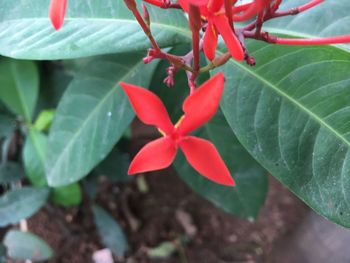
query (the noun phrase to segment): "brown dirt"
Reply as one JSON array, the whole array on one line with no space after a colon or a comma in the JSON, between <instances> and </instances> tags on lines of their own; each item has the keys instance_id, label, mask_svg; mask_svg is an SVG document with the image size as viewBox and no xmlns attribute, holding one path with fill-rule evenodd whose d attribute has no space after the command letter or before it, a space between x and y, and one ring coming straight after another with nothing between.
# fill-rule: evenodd
<instances>
[{"instance_id":1,"label":"brown dirt","mask_svg":"<svg viewBox=\"0 0 350 263\"><path fill-rule=\"evenodd\" d=\"M173 170L164 171L147 175L146 179L150 189L146 194L140 193L135 185L129 186L123 186L111 184L104 180L99 184L100 192L98 203L108 210L121 222L125 229L132 247L132 251L128 260L116 262L165 262L170 263L181 262L181 253L165 260L152 260L147 257L147 248L154 247L165 241L174 241L185 234L185 230L176 216L177 210L189 215L197 232L195 236L186 244L182 245L188 263L204 262L208 263L229 262L269 262L269 255L275 242L279 241L282 237L292 231L307 211L306 207L274 179L270 177L270 189L267 201L260 213L258 220L254 223L249 222L221 212L208 202L195 194L178 178ZM56 258L50 262L77 263L92 262L91 258L94 251L102 248L91 217L87 201L80 208L67 209L47 207L29 220L29 229L38 234L50 243L56 252ZM136 220L140 225L139 230L131 230L132 220Z\"/></svg>"}]
</instances>

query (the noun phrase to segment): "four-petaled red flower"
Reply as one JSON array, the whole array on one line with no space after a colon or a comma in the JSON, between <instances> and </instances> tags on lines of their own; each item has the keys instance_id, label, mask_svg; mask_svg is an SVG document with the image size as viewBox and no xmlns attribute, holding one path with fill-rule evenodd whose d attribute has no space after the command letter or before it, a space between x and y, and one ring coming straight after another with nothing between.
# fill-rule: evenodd
<instances>
[{"instance_id":1,"label":"four-petaled red flower","mask_svg":"<svg viewBox=\"0 0 350 263\"><path fill-rule=\"evenodd\" d=\"M58 30L61 28L64 22L64 18L65 16L67 4L67 0L51 0L49 11L49 16L52 24L55 29Z\"/></svg>"},{"instance_id":2,"label":"four-petaled red flower","mask_svg":"<svg viewBox=\"0 0 350 263\"><path fill-rule=\"evenodd\" d=\"M187 160L195 170L205 177L219 184L230 186L235 184L231 176L229 171L214 145L208 141L188 134L208 122L215 114L218 108L224 86L224 75L220 72L197 89L190 95L186 99L183 104L184 115L174 127L171 121L164 105L156 95L146 89L125 83L119 83L127 95L134 110L139 119L146 124L156 126L164 136L145 145L136 156L130 165L128 174L133 174L163 169L171 165L176 155L178 147L182 150Z\"/></svg>"},{"instance_id":3,"label":"four-petaled red flower","mask_svg":"<svg viewBox=\"0 0 350 263\"><path fill-rule=\"evenodd\" d=\"M225 12L224 4L224 0L179 0L179 3L184 10L184 11L188 12L189 8L189 4L195 4L199 6L201 15L208 23L204 38L203 49L206 56L209 60L213 60L215 57L215 52L217 47L218 39L218 33L220 33L232 57L238 61L244 60L244 51L240 42L236 36L230 24Z\"/></svg>"}]
</instances>

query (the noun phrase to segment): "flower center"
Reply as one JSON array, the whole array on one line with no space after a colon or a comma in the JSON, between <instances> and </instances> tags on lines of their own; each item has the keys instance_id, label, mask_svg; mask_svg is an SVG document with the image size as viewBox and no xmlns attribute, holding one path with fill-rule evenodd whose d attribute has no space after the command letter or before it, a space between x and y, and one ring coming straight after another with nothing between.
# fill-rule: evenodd
<instances>
[{"instance_id":1,"label":"flower center","mask_svg":"<svg viewBox=\"0 0 350 263\"><path fill-rule=\"evenodd\" d=\"M166 134L163 130L159 129L158 130L160 134L164 137L168 136L174 141L177 143L181 138L182 136L178 133L177 128L179 127L183 120L185 116L184 115L180 117L180 118L174 126L175 127L174 131L170 134Z\"/></svg>"}]
</instances>

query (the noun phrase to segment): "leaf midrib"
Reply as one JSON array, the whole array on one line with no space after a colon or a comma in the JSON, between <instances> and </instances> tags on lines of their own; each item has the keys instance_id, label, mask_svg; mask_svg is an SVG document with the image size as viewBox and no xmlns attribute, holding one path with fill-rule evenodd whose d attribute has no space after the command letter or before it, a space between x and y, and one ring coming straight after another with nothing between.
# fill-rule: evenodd
<instances>
[{"instance_id":1,"label":"leaf midrib","mask_svg":"<svg viewBox=\"0 0 350 263\"><path fill-rule=\"evenodd\" d=\"M241 69L254 77L263 83L268 87L269 87L278 94L282 97L286 99L299 108L321 125L332 133L342 141L350 148L350 142L343 136L331 126L327 123L321 118L313 112L307 108L295 99L286 93L279 89L279 88L269 81L265 79L259 75L248 68L237 62L232 59L230 59L228 63L232 63L233 65L237 66ZM223 54L223 52L219 52L217 53Z\"/></svg>"}]
</instances>

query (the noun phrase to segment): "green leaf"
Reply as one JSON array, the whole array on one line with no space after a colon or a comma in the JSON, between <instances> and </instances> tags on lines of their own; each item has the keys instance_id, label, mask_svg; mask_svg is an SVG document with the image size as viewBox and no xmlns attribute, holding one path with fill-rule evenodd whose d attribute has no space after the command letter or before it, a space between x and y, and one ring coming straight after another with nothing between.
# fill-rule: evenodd
<instances>
[{"instance_id":1,"label":"green leaf","mask_svg":"<svg viewBox=\"0 0 350 263\"><path fill-rule=\"evenodd\" d=\"M15 128L15 120L9 116L5 114L0 114L0 140L7 137L12 133Z\"/></svg>"},{"instance_id":2,"label":"green leaf","mask_svg":"<svg viewBox=\"0 0 350 263\"><path fill-rule=\"evenodd\" d=\"M55 31L50 23L47 12L49 4L48 0L13 0L2 3L0 14L0 54L16 58L37 59L54 59L73 58L104 54L130 52L145 50L150 47L149 41L129 9L125 6L124 1L112 1L106 2L98 0L91 0L87 2L83 0L69 1L67 14L63 28L59 31ZM149 11L152 21L152 30L157 41L161 47L190 41L190 33L186 18L180 10L167 10L149 7Z\"/></svg>"},{"instance_id":3,"label":"green leaf","mask_svg":"<svg viewBox=\"0 0 350 263\"><path fill-rule=\"evenodd\" d=\"M15 113L23 117L26 121L30 121L37 101L39 82L39 76L36 64L30 61L22 61L5 58L0 58L0 98L9 109Z\"/></svg>"},{"instance_id":4,"label":"green leaf","mask_svg":"<svg viewBox=\"0 0 350 263\"><path fill-rule=\"evenodd\" d=\"M31 260L36 262L40 261L44 261L50 259L53 255L53 251L49 245L43 240L39 237L33 234L27 232L23 232L15 230L10 230L6 235L4 239L4 243L7 248L7 252L9 257L16 260Z\"/></svg>"},{"instance_id":5,"label":"green leaf","mask_svg":"<svg viewBox=\"0 0 350 263\"><path fill-rule=\"evenodd\" d=\"M0 184L7 183L12 183L20 181L24 176L24 172L23 169L20 164L13 162L8 162L4 163L1 163L0 166Z\"/></svg>"},{"instance_id":6,"label":"green leaf","mask_svg":"<svg viewBox=\"0 0 350 263\"><path fill-rule=\"evenodd\" d=\"M350 168L349 164L350 136L349 138L350 122L350 84L350 54L334 47L294 47L270 46L257 42L249 43L249 49L258 62L257 67L251 68L231 60L224 68L226 75L226 85L222 105L223 111L230 125L240 141L257 160L277 178L311 207L324 216L339 224L350 227L350 211L349 207L350 193L350 181L347 175Z\"/></svg>"},{"instance_id":7,"label":"green leaf","mask_svg":"<svg viewBox=\"0 0 350 263\"><path fill-rule=\"evenodd\" d=\"M46 154L47 140L47 136L41 133L33 128L29 128L26 140L23 151L23 160L27 176L31 182L35 186L47 186L47 183L45 173L45 164Z\"/></svg>"},{"instance_id":8,"label":"green leaf","mask_svg":"<svg viewBox=\"0 0 350 263\"><path fill-rule=\"evenodd\" d=\"M0 197L0 227L3 227L12 224L18 223L20 220L25 219L31 216L39 210L45 203L47 199L49 192L48 188L27 187L23 187L23 188L10 191L6 193Z\"/></svg>"},{"instance_id":9,"label":"green leaf","mask_svg":"<svg viewBox=\"0 0 350 263\"><path fill-rule=\"evenodd\" d=\"M78 205L81 203L82 199L82 192L79 184L75 183L73 184L61 187L54 188L52 192L51 199L52 202L59 205L68 206L66 207Z\"/></svg>"},{"instance_id":10,"label":"green leaf","mask_svg":"<svg viewBox=\"0 0 350 263\"><path fill-rule=\"evenodd\" d=\"M65 65L62 65L63 62L46 62L45 66L42 68L43 72L41 75L41 80L40 91L38 101L37 111L36 114L39 114L42 110L52 109L56 108L64 92L67 88L72 79L74 74L72 74L65 69ZM75 59L70 61L76 61Z\"/></svg>"},{"instance_id":11,"label":"green leaf","mask_svg":"<svg viewBox=\"0 0 350 263\"><path fill-rule=\"evenodd\" d=\"M174 242L168 241L164 241L166 242L163 242L158 246L154 248L147 250L147 253L148 257L155 259L167 259L175 253L178 249L178 244L177 244Z\"/></svg>"},{"instance_id":12,"label":"green leaf","mask_svg":"<svg viewBox=\"0 0 350 263\"><path fill-rule=\"evenodd\" d=\"M29 128L28 134L26 142L24 146L23 153L23 159L26 171L26 175L34 186L48 186L45 173L46 147L47 149L47 136L39 132L33 128ZM79 184L73 184L69 185L52 189L51 201L56 204L67 206L77 205L81 203L82 195L81 190Z\"/></svg>"},{"instance_id":13,"label":"green leaf","mask_svg":"<svg viewBox=\"0 0 350 263\"><path fill-rule=\"evenodd\" d=\"M119 147L114 147L112 151L109 154L96 168L96 172L107 177L109 179L114 182L124 182L130 180L130 177L128 177L127 172L129 167L130 161L130 159L129 154L121 152L122 151L117 148Z\"/></svg>"},{"instance_id":14,"label":"green leaf","mask_svg":"<svg viewBox=\"0 0 350 263\"><path fill-rule=\"evenodd\" d=\"M145 66L141 59L142 55L136 53L119 55L114 58L93 61L78 73L65 93L58 107L54 121L50 130L46 167L49 186L60 186L72 183L87 175L99 162L105 158L133 119L134 114L125 95L117 83L121 81L127 82L142 86L148 87L156 63Z\"/></svg>"},{"instance_id":15,"label":"green leaf","mask_svg":"<svg viewBox=\"0 0 350 263\"><path fill-rule=\"evenodd\" d=\"M115 221L113 217L103 209L100 206L94 205L93 210L95 222L101 238L104 245L108 248L116 255L120 257L124 257L126 252L129 250L129 246L125 236L122 229L119 224Z\"/></svg>"},{"instance_id":16,"label":"green leaf","mask_svg":"<svg viewBox=\"0 0 350 263\"><path fill-rule=\"evenodd\" d=\"M43 110L45 111L41 111L34 124L34 128L39 131L43 131L48 130L53 120L55 112L54 110Z\"/></svg>"},{"instance_id":17,"label":"green leaf","mask_svg":"<svg viewBox=\"0 0 350 263\"><path fill-rule=\"evenodd\" d=\"M199 191L209 199L224 210L228 212L245 218L252 219L257 217L260 208L264 203L266 196L268 187L267 172L256 162L239 142L229 126L223 114L219 111L216 116L212 119L206 127L210 140L214 143L232 174L236 182L236 187L223 187L206 180L202 180L202 186L197 185L193 187Z\"/></svg>"},{"instance_id":18,"label":"green leaf","mask_svg":"<svg viewBox=\"0 0 350 263\"><path fill-rule=\"evenodd\" d=\"M6 263L6 259L7 251L5 246L1 243L0 244L0 263Z\"/></svg>"},{"instance_id":19,"label":"green leaf","mask_svg":"<svg viewBox=\"0 0 350 263\"><path fill-rule=\"evenodd\" d=\"M343 35L349 34L349 26L350 19L348 11L350 7L350 2L346 0L328 0L313 8L307 11L294 16L290 16L274 19L265 24L264 25L264 30L275 33L292 36L309 38L318 37L325 37ZM279 10L285 10L302 5L308 2L307 0L284 0ZM350 45L346 44L337 46L345 49L350 50Z\"/></svg>"}]
</instances>

